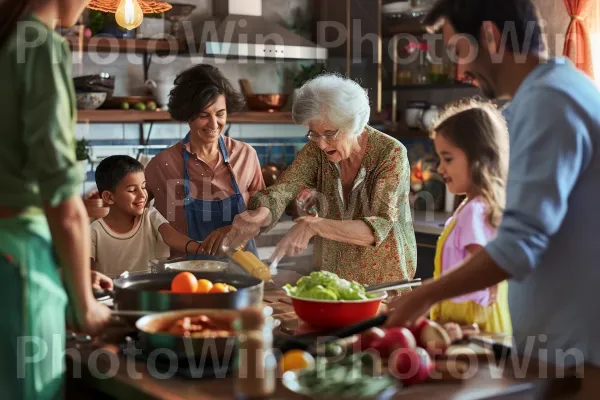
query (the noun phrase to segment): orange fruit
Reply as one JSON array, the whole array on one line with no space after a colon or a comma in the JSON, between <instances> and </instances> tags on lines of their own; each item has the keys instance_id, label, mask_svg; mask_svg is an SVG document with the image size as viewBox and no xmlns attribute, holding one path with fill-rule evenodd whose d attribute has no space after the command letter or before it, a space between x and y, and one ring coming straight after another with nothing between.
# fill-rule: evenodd
<instances>
[{"instance_id":1,"label":"orange fruit","mask_svg":"<svg viewBox=\"0 0 600 400\"><path fill-rule=\"evenodd\" d=\"M206 279L200 279L197 286L196 293L209 293L210 291L213 287L213 285L211 281Z\"/></svg>"},{"instance_id":2,"label":"orange fruit","mask_svg":"<svg viewBox=\"0 0 600 400\"><path fill-rule=\"evenodd\" d=\"M210 293L225 293L229 292L229 288L227 284L221 283L215 283L210 291Z\"/></svg>"},{"instance_id":3,"label":"orange fruit","mask_svg":"<svg viewBox=\"0 0 600 400\"><path fill-rule=\"evenodd\" d=\"M181 272L174 277L171 283L171 288L172 292L177 293L194 293L196 290L198 285L198 281L196 277L192 273L188 272Z\"/></svg>"},{"instance_id":4,"label":"orange fruit","mask_svg":"<svg viewBox=\"0 0 600 400\"><path fill-rule=\"evenodd\" d=\"M290 350L283 355L281 361L280 366L283 372L294 370L299 370L304 369L313 364L315 361L312 355L306 351L298 350Z\"/></svg>"}]
</instances>

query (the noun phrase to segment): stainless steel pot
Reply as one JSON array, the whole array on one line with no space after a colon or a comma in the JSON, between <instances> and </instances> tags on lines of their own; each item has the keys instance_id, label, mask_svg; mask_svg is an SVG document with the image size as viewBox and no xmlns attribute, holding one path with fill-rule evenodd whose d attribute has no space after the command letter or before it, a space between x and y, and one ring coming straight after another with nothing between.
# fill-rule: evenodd
<instances>
[{"instance_id":1,"label":"stainless steel pot","mask_svg":"<svg viewBox=\"0 0 600 400\"><path fill-rule=\"evenodd\" d=\"M234 286L238 291L225 293L189 294L179 294L160 292L162 290L169 290L172 279L179 272L163 272L120 277L114 280L114 309L119 310L160 312L187 309L240 309L255 305L261 307L263 300L264 282L256 277L220 272L191 272L199 279L207 279L214 283L224 283Z\"/></svg>"}]
</instances>

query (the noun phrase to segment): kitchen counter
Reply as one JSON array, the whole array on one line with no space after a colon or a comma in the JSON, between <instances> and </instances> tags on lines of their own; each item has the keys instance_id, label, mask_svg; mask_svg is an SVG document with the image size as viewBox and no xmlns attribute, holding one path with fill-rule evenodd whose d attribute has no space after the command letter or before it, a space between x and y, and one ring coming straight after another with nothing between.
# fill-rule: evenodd
<instances>
[{"instance_id":1,"label":"kitchen counter","mask_svg":"<svg viewBox=\"0 0 600 400\"><path fill-rule=\"evenodd\" d=\"M105 334L91 342L81 344L71 339L67 344L67 399L91 398L138 399L152 399L181 400L191 398L209 400L234 398L234 381L231 376L212 379L188 379L172 374L161 375L146 363L120 355L117 344L111 340L111 331L107 330ZM398 391L392 398L447 399L529 399L546 398L549 390L556 394L556 381L538 378L539 374L535 369L538 363L531 362L524 377L516 378L520 371L512 369L512 363L509 359L503 366L481 362L472 364L472 378L460 381L441 381L409 387ZM288 326L293 332L300 327L293 309L284 293L279 287L288 282L295 282L299 275L286 271L275 277L275 284L265 286L265 305L272 307L274 316L282 322L281 327ZM279 382L273 399L301 399L302 397L291 392ZM281 335L289 334L282 327L274 333ZM559 381L561 389L574 387Z\"/></svg>"}]
</instances>

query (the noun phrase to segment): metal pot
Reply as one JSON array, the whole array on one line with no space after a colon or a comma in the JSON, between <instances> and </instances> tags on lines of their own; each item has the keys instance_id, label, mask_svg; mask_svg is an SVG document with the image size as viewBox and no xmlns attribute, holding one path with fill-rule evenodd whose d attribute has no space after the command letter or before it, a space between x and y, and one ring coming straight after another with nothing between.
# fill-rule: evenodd
<instances>
[{"instance_id":1,"label":"metal pot","mask_svg":"<svg viewBox=\"0 0 600 400\"><path fill-rule=\"evenodd\" d=\"M139 339L137 343L141 350L149 354L158 349L162 351L167 350L173 352L176 358L192 358L208 360L214 363L218 361L219 363L232 361L236 345L236 337L232 325L231 336L210 338L188 337L160 332L165 328L181 318L192 316L203 315L221 320L229 320L232 324L239 317L240 312L236 310L202 309L188 309L186 310L172 311L160 313L153 313L140 318L136 322L136 327L139 332Z\"/></svg>"},{"instance_id":2,"label":"metal pot","mask_svg":"<svg viewBox=\"0 0 600 400\"><path fill-rule=\"evenodd\" d=\"M179 294L160 292L160 290L169 290L172 279L179 272L163 272L121 277L114 280L114 309L119 310L160 312L176 310L205 308L210 309L240 309L252 306L262 306L264 282L256 277L219 272L191 272L199 279L207 279L214 283L225 283L236 287L237 291L227 293Z\"/></svg>"},{"instance_id":3,"label":"metal pot","mask_svg":"<svg viewBox=\"0 0 600 400\"><path fill-rule=\"evenodd\" d=\"M254 111L267 111L269 112L278 111L285 107L289 97L289 94L277 94L271 93L269 94L255 94L247 95L246 97L248 109Z\"/></svg>"}]
</instances>

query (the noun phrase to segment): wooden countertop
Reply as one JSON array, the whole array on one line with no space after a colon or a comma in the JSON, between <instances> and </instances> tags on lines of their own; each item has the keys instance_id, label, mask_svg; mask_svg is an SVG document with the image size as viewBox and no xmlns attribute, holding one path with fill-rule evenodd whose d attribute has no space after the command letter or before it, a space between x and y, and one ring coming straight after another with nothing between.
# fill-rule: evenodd
<instances>
[{"instance_id":1,"label":"wooden countertop","mask_svg":"<svg viewBox=\"0 0 600 400\"><path fill-rule=\"evenodd\" d=\"M151 374L146 364L116 355L116 346L95 339L96 345L78 345L68 341L67 360L68 369L67 378L67 398L77 398L92 393L108 395L117 399L162 399L169 400L200 399L213 400L234 398L233 378L191 380L176 376L161 380L157 374ZM503 368L482 362L474 369L472 378L463 381L430 383L409 387L401 390L392 398L445 399L538 398L535 393L543 393L545 398L548 388L552 381L536 379L535 362L530 363L526 377L521 379L515 378L516 374L509 359ZM282 271L276 277L276 285L265 289L265 303L273 308L275 316L282 321L282 326L295 327L298 323L292 307L280 287L286 282L295 282L299 275L289 271ZM287 390L282 384L278 383L278 388L272 399L301 399L302 397Z\"/></svg>"}]
</instances>

